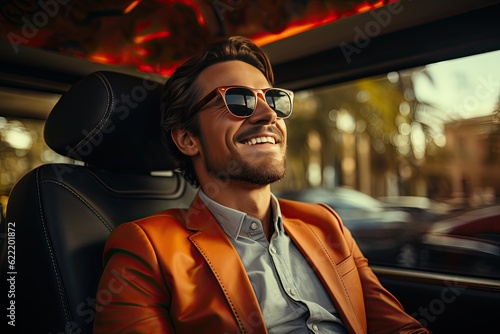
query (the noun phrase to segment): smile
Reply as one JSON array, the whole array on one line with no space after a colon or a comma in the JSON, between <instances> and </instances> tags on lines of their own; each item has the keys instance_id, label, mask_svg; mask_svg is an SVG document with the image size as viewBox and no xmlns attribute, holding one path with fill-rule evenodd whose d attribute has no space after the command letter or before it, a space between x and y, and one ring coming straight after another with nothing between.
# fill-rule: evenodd
<instances>
[{"instance_id":1,"label":"smile","mask_svg":"<svg viewBox=\"0 0 500 334\"><path fill-rule=\"evenodd\" d=\"M242 143L248 145L253 145L265 143L269 143L274 144L276 143L274 138L270 137L256 137Z\"/></svg>"}]
</instances>

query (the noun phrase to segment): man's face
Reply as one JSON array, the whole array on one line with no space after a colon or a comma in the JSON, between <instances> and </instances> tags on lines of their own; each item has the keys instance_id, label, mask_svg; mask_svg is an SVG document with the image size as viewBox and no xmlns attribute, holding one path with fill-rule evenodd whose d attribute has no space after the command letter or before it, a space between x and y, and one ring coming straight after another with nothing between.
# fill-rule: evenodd
<instances>
[{"instance_id":1,"label":"man's face","mask_svg":"<svg viewBox=\"0 0 500 334\"><path fill-rule=\"evenodd\" d=\"M210 178L244 182L245 184L267 185L283 178L285 174L286 140L286 126L284 120L279 118L263 99L260 93L255 112L249 118L237 118L228 111L220 95L218 95L203 108L199 115L200 129L200 135L199 142L200 148L199 155L194 158L199 160L197 173L200 177L200 168L204 169L202 173ZM212 65L202 71L196 80L196 84L200 91L200 99L216 88L223 86L245 86L258 89L270 88L270 85L264 75L256 68L244 62L238 61L228 61Z\"/></svg>"}]
</instances>

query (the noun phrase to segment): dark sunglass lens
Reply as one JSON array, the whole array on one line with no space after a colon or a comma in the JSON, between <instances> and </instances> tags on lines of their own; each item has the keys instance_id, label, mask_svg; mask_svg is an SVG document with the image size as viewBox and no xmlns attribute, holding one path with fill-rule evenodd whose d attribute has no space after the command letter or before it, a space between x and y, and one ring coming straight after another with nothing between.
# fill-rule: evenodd
<instances>
[{"instance_id":1,"label":"dark sunglass lens","mask_svg":"<svg viewBox=\"0 0 500 334\"><path fill-rule=\"evenodd\" d=\"M265 96L267 104L276 112L277 116L281 118L285 118L289 116L291 112L291 100L289 96L284 91L276 89L271 89L266 92Z\"/></svg>"},{"instance_id":2,"label":"dark sunglass lens","mask_svg":"<svg viewBox=\"0 0 500 334\"><path fill-rule=\"evenodd\" d=\"M226 91L225 96L226 103L230 112L236 116L242 117L246 117L250 116L253 112L256 104L256 100L255 96L251 90L244 88L231 88Z\"/></svg>"}]
</instances>

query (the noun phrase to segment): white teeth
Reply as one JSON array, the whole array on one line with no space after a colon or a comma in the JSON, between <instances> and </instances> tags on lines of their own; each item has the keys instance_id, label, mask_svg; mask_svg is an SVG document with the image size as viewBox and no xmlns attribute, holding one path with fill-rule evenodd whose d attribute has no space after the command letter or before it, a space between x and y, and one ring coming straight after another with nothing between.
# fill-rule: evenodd
<instances>
[{"instance_id":1,"label":"white teeth","mask_svg":"<svg viewBox=\"0 0 500 334\"><path fill-rule=\"evenodd\" d=\"M253 138L244 143L248 145L254 145L258 143L270 143L274 144L276 143L274 138L270 137L256 137L258 138Z\"/></svg>"}]
</instances>

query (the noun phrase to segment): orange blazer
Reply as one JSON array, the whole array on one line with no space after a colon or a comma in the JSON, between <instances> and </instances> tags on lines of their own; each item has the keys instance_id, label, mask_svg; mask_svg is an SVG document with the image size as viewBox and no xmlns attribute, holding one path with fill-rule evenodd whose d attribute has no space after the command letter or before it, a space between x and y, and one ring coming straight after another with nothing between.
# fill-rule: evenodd
<instances>
[{"instance_id":1,"label":"orange blazer","mask_svg":"<svg viewBox=\"0 0 500 334\"><path fill-rule=\"evenodd\" d=\"M136 221L120 225L111 234L106 244L103 257L105 268L97 293L96 316L94 324L94 333L116 333L120 332L149 333L267 333L260 307L239 256L221 227L197 195L189 209L170 209ZM349 232L343 225L337 214L328 206L279 200L285 230L314 269L336 307L349 333L431 333L405 312L399 302L380 283Z\"/></svg>"}]
</instances>

